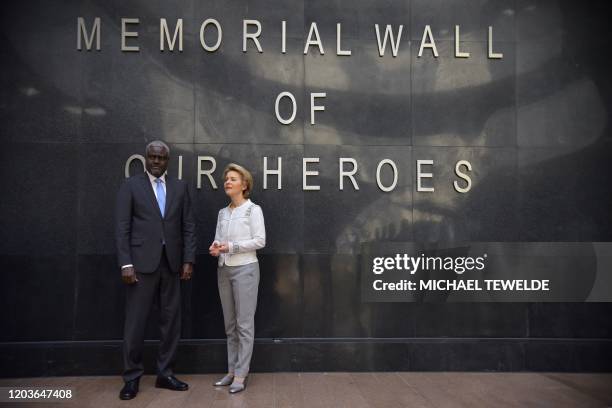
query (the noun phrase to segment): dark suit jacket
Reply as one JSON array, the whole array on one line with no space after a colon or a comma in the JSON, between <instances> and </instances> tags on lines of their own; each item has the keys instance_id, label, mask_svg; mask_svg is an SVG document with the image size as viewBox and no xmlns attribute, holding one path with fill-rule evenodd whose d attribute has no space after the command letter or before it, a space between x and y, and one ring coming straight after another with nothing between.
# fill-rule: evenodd
<instances>
[{"instance_id":1,"label":"dark suit jacket","mask_svg":"<svg viewBox=\"0 0 612 408\"><path fill-rule=\"evenodd\" d=\"M162 251L162 242L165 242L168 261L172 271L178 273L183 263L189 262L195 263L196 242L195 231L195 224L190 197L187 184L183 181L166 176L166 200L165 215L163 219L147 173L143 173L126 179L118 192L116 207L116 241L119 267L132 263L137 273L151 273L155 271L159 264Z\"/></svg>"}]
</instances>

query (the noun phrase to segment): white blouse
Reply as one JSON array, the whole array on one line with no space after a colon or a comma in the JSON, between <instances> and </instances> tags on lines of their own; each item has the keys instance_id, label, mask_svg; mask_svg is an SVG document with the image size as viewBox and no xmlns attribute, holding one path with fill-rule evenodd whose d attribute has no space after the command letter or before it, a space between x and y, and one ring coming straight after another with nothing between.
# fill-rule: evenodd
<instances>
[{"instance_id":1,"label":"white blouse","mask_svg":"<svg viewBox=\"0 0 612 408\"><path fill-rule=\"evenodd\" d=\"M224 265L232 266L245 265L250 263L257 262L256 250L265 247L266 239L264 220L263 213L261 207L255 204L248 198L244 203L233 209L228 206L223 208L219 211L214 241L218 244L228 242L229 252L220 254L218 263L219 267Z\"/></svg>"}]
</instances>

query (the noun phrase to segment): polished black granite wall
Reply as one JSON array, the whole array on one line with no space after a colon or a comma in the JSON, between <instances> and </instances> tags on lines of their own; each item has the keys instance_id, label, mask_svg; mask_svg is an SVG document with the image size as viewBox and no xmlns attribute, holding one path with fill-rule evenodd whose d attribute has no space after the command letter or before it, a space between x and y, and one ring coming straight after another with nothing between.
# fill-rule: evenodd
<instances>
[{"instance_id":1,"label":"polished black granite wall","mask_svg":"<svg viewBox=\"0 0 612 408\"><path fill-rule=\"evenodd\" d=\"M612 189L607 181L612 154L609 114L612 103L611 60L607 53L612 41L604 6L572 1L298 1L131 1L8 2L1 6L0 134L3 197L0 201L0 363L2 376L119 373L124 297L113 251L113 204L126 159L157 137L170 143L173 155L170 172L176 174L178 154L183 156L183 175L193 188L198 220L199 253L194 281L183 285L183 336L178 369L191 372L223 371L224 356L222 315L216 287L215 262L205 251L213 235L217 210L227 202L222 191L196 187L197 155L215 156L219 171L232 160L252 168L257 183L252 198L264 207L269 244L260 254L262 276L256 322L255 370L532 370L609 371L612 367L612 306L608 303L361 303L359 287L360 244L390 241L417 241L433 246L443 242L584 242L586 254L594 253L592 242L612 240ZM76 32L78 16L102 19L102 51L76 51ZM373 25L405 25L398 58L378 56ZM159 18L172 22L183 17L185 26L184 52L159 52ZM207 17L217 18L224 29L221 50L209 55L199 44L199 26ZM274 118L274 100L282 90L296 94L299 110L294 124L282 127ZM376 164L385 157L395 160L400 175L396 189L388 194L375 185ZM338 157L353 157L359 162L359 191L338 189ZM139 53L120 52L120 17L139 17ZM242 19L261 20L263 53L241 51ZM454 163L463 158L473 163L473 189L463 196L452 189ZM415 160L435 159L434 193L416 192ZM283 190L261 188L263 155L274 168L278 155L283 157ZM320 191L302 191L302 157L320 157L319 176L310 182L322 185ZM430 24L441 56L416 58L424 25ZM301 53L311 21L317 21L326 54ZM327 92L325 112L317 112L317 125L311 126L308 105L310 92ZM461 25L462 49L472 53L471 59L453 58L454 24ZM487 60L487 25L495 27L495 51L504 53L503 60ZM335 56L335 25L342 22L343 48L352 48L352 57ZM280 53L280 21L287 20L287 54ZM152 317L147 338L156 339L156 321Z\"/></svg>"}]
</instances>

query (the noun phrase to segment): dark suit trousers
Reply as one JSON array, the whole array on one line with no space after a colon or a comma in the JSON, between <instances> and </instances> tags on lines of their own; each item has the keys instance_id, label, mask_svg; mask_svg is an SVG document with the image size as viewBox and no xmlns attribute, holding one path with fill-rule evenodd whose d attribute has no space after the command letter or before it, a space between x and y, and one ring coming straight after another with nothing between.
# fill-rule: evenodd
<instances>
[{"instance_id":1,"label":"dark suit trousers","mask_svg":"<svg viewBox=\"0 0 612 408\"><path fill-rule=\"evenodd\" d=\"M132 380L141 376L144 372L142 357L146 325L152 304L157 300L160 313L160 342L157 363L157 374L161 376L173 375L172 371L180 335L180 324L181 320L180 305L180 282L179 275L171 272L164 249L158 267L154 273L144 274L136 272L139 281L127 287L126 308L123 349L124 370L123 377L124 381Z\"/></svg>"}]
</instances>

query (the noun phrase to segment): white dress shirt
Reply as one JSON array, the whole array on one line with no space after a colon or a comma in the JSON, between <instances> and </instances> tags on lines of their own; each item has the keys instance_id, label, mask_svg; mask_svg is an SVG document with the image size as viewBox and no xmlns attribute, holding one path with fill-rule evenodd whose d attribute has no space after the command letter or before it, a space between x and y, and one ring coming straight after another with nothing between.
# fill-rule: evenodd
<instances>
[{"instance_id":1,"label":"white dress shirt","mask_svg":"<svg viewBox=\"0 0 612 408\"><path fill-rule=\"evenodd\" d=\"M155 181L158 179L147 171L146 172L148 176L154 192L157 200L157 182ZM165 193L167 193L166 186L166 182L165 178L166 174L165 172L163 175L158 178L162 181L162 187Z\"/></svg>"},{"instance_id":2,"label":"white dress shirt","mask_svg":"<svg viewBox=\"0 0 612 408\"><path fill-rule=\"evenodd\" d=\"M250 263L257 262L256 250L265 247L266 241L266 237L263 213L261 207L255 204L248 198L244 203L233 209L228 206L223 208L219 211L214 242L218 244L226 242L228 245L229 253L220 253L218 262L219 266L227 265L232 266L245 265Z\"/></svg>"}]
</instances>

